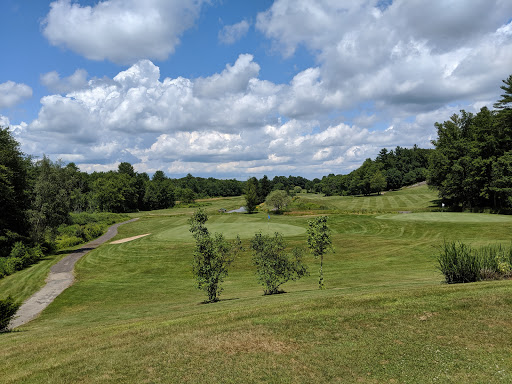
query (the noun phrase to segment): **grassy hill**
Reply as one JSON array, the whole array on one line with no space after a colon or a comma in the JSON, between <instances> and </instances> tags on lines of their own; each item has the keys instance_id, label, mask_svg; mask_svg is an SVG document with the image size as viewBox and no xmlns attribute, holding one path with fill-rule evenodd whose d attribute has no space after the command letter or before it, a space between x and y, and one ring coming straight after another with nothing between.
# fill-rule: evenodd
<instances>
[{"instance_id":1,"label":"grassy hill","mask_svg":"<svg viewBox=\"0 0 512 384\"><path fill-rule=\"evenodd\" d=\"M205 201L210 218L207 224L212 231L223 232L228 238L240 234L246 247L254 232L282 232L290 245L305 245L307 221L311 215L328 214L336 253L328 253L324 260L325 291L318 290L318 261L307 256L311 277L283 285L286 294L265 296L255 277L250 253L246 251L233 264L219 303L204 305L204 293L195 289L191 268L193 241L186 222L195 208L183 208L141 213L139 221L120 227L118 239L148 233L152 235L121 244L105 244L82 259L76 266L77 282L60 296L35 320L13 332L0 335L0 381L7 383L115 383L178 383L232 382L249 383L382 382L411 383L510 382L512 378L511 342L512 336L511 281L485 282L461 285L446 285L436 266L436 255L443 240L462 240L471 244L510 243L512 217L481 214L433 212L435 193L423 186L369 197L324 197L302 193L294 203L293 211L286 215L248 214L217 214L220 208L237 208L243 204L243 197ZM54 258L49 259L0 281L0 290L23 300L42 283Z\"/></svg>"}]
</instances>

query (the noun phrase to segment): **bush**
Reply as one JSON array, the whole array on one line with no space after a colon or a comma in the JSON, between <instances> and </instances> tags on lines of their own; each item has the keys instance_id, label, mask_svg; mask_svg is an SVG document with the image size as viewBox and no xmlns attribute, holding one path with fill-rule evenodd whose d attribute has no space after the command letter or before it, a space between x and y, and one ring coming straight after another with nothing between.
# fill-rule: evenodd
<instances>
[{"instance_id":1,"label":"bush","mask_svg":"<svg viewBox=\"0 0 512 384\"><path fill-rule=\"evenodd\" d=\"M24 266L23 259L18 257L8 257L5 264L5 269L8 275L10 275L17 271L22 270Z\"/></svg>"},{"instance_id":2,"label":"bush","mask_svg":"<svg viewBox=\"0 0 512 384\"><path fill-rule=\"evenodd\" d=\"M105 229L105 226L100 224L95 224L91 223L86 225L83 231L83 236L84 240L89 241L90 241L102 235Z\"/></svg>"},{"instance_id":3,"label":"bush","mask_svg":"<svg viewBox=\"0 0 512 384\"><path fill-rule=\"evenodd\" d=\"M0 301L0 333L6 330L12 318L15 314L20 305L20 304L15 302L13 298L10 296L5 299Z\"/></svg>"},{"instance_id":4,"label":"bush","mask_svg":"<svg viewBox=\"0 0 512 384\"><path fill-rule=\"evenodd\" d=\"M62 249L74 246L79 244L83 242L85 240L82 238L74 236L63 235L58 237L56 241L56 245L58 249Z\"/></svg>"},{"instance_id":5,"label":"bush","mask_svg":"<svg viewBox=\"0 0 512 384\"><path fill-rule=\"evenodd\" d=\"M447 283L462 283L473 282L481 280L490 280L499 279L512 276L512 269L511 262L512 248L505 249L500 245L493 245L474 250L469 246L461 242L445 243L437 259L439 264L439 269L444 275Z\"/></svg>"},{"instance_id":6,"label":"bush","mask_svg":"<svg viewBox=\"0 0 512 384\"><path fill-rule=\"evenodd\" d=\"M439 269L444 275L447 283L463 283L479 281L482 265L478 257L472 252L471 247L461 242L445 242L441 251L438 257Z\"/></svg>"},{"instance_id":7,"label":"bush","mask_svg":"<svg viewBox=\"0 0 512 384\"><path fill-rule=\"evenodd\" d=\"M8 275L5 269L5 266L7 258L3 257L0 257L0 279Z\"/></svg>"}]
</instances>

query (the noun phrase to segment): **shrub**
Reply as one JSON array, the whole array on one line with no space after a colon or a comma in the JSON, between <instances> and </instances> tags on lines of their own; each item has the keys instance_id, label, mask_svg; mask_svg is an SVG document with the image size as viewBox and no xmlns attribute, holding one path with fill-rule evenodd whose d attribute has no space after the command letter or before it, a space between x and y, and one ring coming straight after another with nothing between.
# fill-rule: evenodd
<instances>
[{"instance_id":1,"label":"shrub","mask_svg":"<svg viewBox=\"0 0 512 384\"><path fill-rule=\"evenodd\" d=\"M19 303L15 302L13 298L10 296L5 299L0 301L0 333L6 330L12 318L15 314L20 305Z\"/></svg>"},{"instance_id":2,"label":"shrub","mask_svg":"<svg viewBox=\"0 0 512 384\"><path fill-rule=\"evenodd\" d=\"M5 269L5 266L7 258L3 257L0 257L0 279L8 275Z\"/></svg>"},{"instance_id":3,"label":"shrub","mask_svg":"<svg viewBox=\"0 0 512 384\"><path fill-rule=\"evenodd\" d=\"M471 247L461 242L444 242L443 247L437 259L439 264L439 269L444 275L447 283L463 283L479 281L480 279L480 271L482 268L482 264L478 256L471 251Z\"/></svg>"},{"instance_id":4,"label":"shrub","mask_svg":"<svg viewBox=\"0 0 512 384\"><path fill-rule=\"evenodd\" d=\"M83 236L84 240L89 241L90 241L102 235L106 226L102 226L104 225L89 223L91 224L87 224L83 230Z\"/></svg>"},{"instance_id":5,"label":"shrub","mask_svg":"<svg viewBox=\"0 0 512 384\"><path fill-rule=\"evenodd\" d=\"M475 250L461 242L445 242L437 259L439 264L439 269L444 275L447 283L462 283L473 282L481 280L490 280L499 279L512 276L512 269L510 261L510 256L512 252L512 248L505 249L500 245L494 245L483 247Z\"/></svg>"},{"instance_id":6,"label":"shrub","mask_svg":"<svg viewBox=\"0 0 512 384\"><path fill-rule=\"evenodd\" d=\"M56 241L56 245L58 249L62 249L74 246L83 242L83 239L79 237L73 236L63 235L58 237Z\"/></svg>"}]
</instances>

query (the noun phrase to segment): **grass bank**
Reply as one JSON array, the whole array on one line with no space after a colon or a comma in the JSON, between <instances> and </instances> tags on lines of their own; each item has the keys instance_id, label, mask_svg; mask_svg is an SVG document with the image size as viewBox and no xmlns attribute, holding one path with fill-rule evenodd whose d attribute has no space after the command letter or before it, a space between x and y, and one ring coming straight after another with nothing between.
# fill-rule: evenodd
<instances>
[{"instance_id":1,"label":"grass bank","mask_svg":"<svg viewBox=\"0 0 512 384\"><path fill-rule=\"evenodd\" d=\"M512 380L512 363L510 352L512 303L509 280L459 285L445 285L435 261L439 245L445 240L461 240L476 245L491 242L509 243L512 223L508 218L499 221L420 218L433 207L433 193L424 187L364 198L301 196L328 208L336 253L327 254L324 261L325 292L317 289L318 261L307 257L311 277L285 284L286 295L265 296L257 283L249 252L243 252L233 265L219 303L205 305L203 293L195 289L191 268L193 242L186 234L186 224L193 207L145 213L139 221L120 227L117 239L149 233L146 237L120 244L105 244L84 257L76 266L77 282L67 290L35 320L14 332L0 335L0 376L5 383L132 382L183 382L304 383L327 382L407 382L414 383L507 382ZM266 213L225 215L217 209L243 206L243 198L210 201L206 207L212 229L225 233L246 232L243 241L247 246L251 230L287 229L286 238L290 245L304 244L308 215L325 213L326 209L311 209L288 215L271 215L270 224ZM370 214L361 212L378 200L405 203ZM412 211L421 217L408 220L388 215L396 211ZM23 285L21 275L11 286L19 290Z\"/></svg>"}]
</instances>

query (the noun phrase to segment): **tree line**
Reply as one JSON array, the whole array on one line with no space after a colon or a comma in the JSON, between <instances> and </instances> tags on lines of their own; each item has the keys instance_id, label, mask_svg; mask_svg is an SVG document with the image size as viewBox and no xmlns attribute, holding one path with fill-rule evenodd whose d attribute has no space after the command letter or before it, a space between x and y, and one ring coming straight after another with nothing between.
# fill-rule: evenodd
<instances>
[{"instance_id":1,"label":"tree line","mask_svg":"<svg viewBox=\"0 0 512 384\"><path fill-rule=\"evenodd\" d=\"M320 180L316 179L313 184L313 191L323 193L328 196L335 195L347 196L348 195L368 195L381 192L387 190L394 190L426 180L430 154L432 150L419 148L416 144L411 149L398 146L393 150L388 150L386 147L381 150L375 160L369 158L365 160L361 166L348 174L342 175L336 175L332 174L325 176Z\"/></svg>"},{"instance_id":2,"label":"tree line","mask_svg":"<svg viewBox=\"0 0 512 384\"><path fill-rule=\"evenodd\" d=\"M70 222L70 214L84 212L104 212L121 213L172 208L176 203L189 204L200 198L238 196L245 194L249 213L274 191L281 191L275 194L280 200L300 191L320 192L327 195L340 194L370 194L388 188L397 188L406 183L411 183L424 178L425 155L429 152L418 148L408 149L398 147L390 151L383 149L376 160L367 159L361 167L347 175L330 175L320 179L309 180L300 176L275 176L272 180L265 175L260 179L253 177L245 181L195 177L189 174L181 178L168 178L162 170L156 171L151 178L146 172L136 172L129 162L121 162L116 171L86 173L82 171L73 163L54 162L47 157L37 160L22 153L17 142L8 128L0 128L0 258L9 255L15 243L19 241L32 244L49 244L55 240L57 228Z\"/></svg>"},{"instance_id":3,"label":"tree line","mask_svg":"<svg viewBox=\"0 0 512 384\"><path fill-rule=\"evenodd\" d=\"M500 88L504 91L500 98L494 105L495 110L490 110L486 107L481 108L477 114L470 113L462 110L443 123L436 123L438 138L431 143L436 147L430 159L428 178L429 184L438 189L440 198L445 205L460 209L490 208L495 211L509 211L512 207L512 75L505 80Z\"/></svg>"},{"instance_id":4,"label":"tree line","mask_svg":"<svg viewBox=\"0 0 512 384\"><path fill-rule=\"evenodd\" d=\"M360 167L345 175L330 175L310 180L300 176L275 176L272 180L265 176L260 179L253 177L245 181L195 177L190 174L182 178L168 178L162 170L156 171L151 178L146 172L137 173L129 162L120 163L116 171L85 173L73 163L54 162L45 156L38 160L24 154L8 128L0 128L0 257L8 257L17 241L21 241L31 245L50 243L55 240L57 227L70 222L70 214L74 212L112 212L117 213L170 208L178 202L190 205L198 198L236 196L245 194L248 211L252 211L276 190L277 207L288 196L303 190L331 195L367 195L427 180L430 186L437 189L442 203L454 209L488 208L503 212L512 210L512 75L503 81L501 98L494 104L495 111L484 106L476 115L463 110L443 123L436 123L438 138L432 142L434 149L408 148L382 149L374 160L367 158ZM41 251L36 249L27 259L37 258Z\"/></svg>"}]
</instances>

